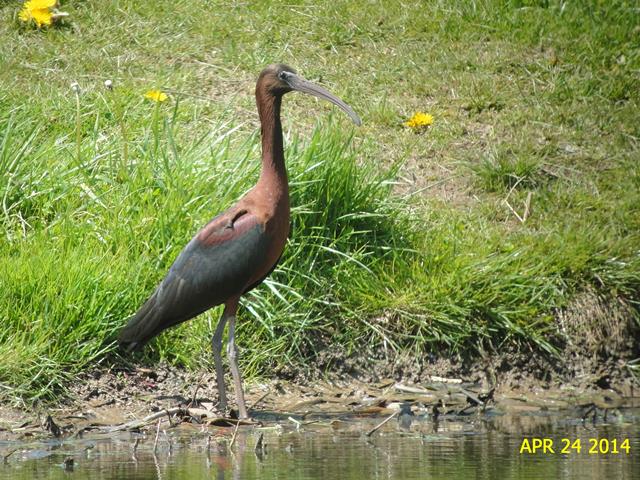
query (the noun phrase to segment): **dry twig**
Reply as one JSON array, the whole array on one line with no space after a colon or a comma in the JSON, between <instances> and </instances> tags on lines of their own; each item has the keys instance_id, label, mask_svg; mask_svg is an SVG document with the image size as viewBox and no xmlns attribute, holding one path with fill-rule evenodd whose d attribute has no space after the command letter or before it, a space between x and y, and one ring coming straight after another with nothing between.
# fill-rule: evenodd
<instances>
[{"instance_id":1,"label":"dry twig","mask_svg":"<svg viewBox=\"0 0 640 480\"><path fill-rule=\"evenodd\" d=\"M233 447L236 437L238 429L240 424L240 420L239 419L236 423L232 437L229 447L229 448Z\"/></svg>"},{"instance_id":2,"label":"dry twig","mask_svg":"<svg viewBox=\"0 0 640 480\"><path fill-rule=\"evenodd\" d=\"M160 426L162 421L161 417L158 421L156 429L156 433L153 448L154 456L157 450L158 438L159 438Z\"/></svg>"},{"instance_id":3,"label":"dry twig","mask_svg":"<svg viewBox=\"0 0 640 480\"><path fill-rule=\"evenodd\" d=\"M399 412L395 412L392 414L372 429L366 433L367 438L368 437L372 435L383 426L393 418L398 415Z\"/></svg>"}]
</instances>

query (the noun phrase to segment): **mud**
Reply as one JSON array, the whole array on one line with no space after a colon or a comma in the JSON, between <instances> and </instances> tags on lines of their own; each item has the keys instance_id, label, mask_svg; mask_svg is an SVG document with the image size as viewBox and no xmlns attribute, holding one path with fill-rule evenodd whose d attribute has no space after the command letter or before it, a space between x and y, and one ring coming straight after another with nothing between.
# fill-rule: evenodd
<instances>
[{"instance_id":1,"label":"mud","mask_svg":"<svg viewBox=\"0 0 640 480\"><path fill-rule=\"evenodd\" d=\"M615 362L602 365L599 371L569 379L551 375L541 380L534 372L540 373L545 366L543 360L530 358L528 362L516 355L505 354L501 359L487 359L468 364L460 360L429 358L422 362L408 356L395 358L386 362L359 358L342 359L338 366L335 355L330 359L336 370L328 378L320 379L318 373L288 380L275 379L264 382L249 381L246 385L247 403L254 418L260 421L295 418L302 422L318 417L349 415L384 418L409 407L415 415L482 415L490 413L559 412L581 419L620 415L625 408L640 406L640 386L633 376L614 372L618 366ZM186 371L159 364L154 368L115 368L91 372L78 378L66 403L55 408L38 407L32 410L4 407L0 412L0 441L76 436L86 432L113 431L112 427L147 418L152 419L130 425L123 430L154 430L161 423L168 428L184 423L194 425L228 427L229 435L233 429L235 410L227 420L218 409L214 374L207 371ZM233 400L233 391L230 387L229 394Z\"/></svg>"},{"instance_id":2,"label":"mud","mask_svg":"<svg viewBox=\"0 0 640 480\"><path fill-rule=\"evenodd\" d=\"M376 348L364 348L356 355L346 356L340 347L320 345L305 368L280 368L268 381L245 381L248 406L258 418L263 411L286 418L290 415L305 416L328 413L385 416L397 411L404 403L417 412L465 413L492 410L500 412L562 410L578 418L601 415L638 404L640 397L640 333L634 308L622 299L601 296L594 291L586 291L576 297L568 307L557 312L558 335L555 342L561 350L561 358L524 348L507 350L484 346L470 356L402 353ZM65 436L125 423L167 410L173 410L171 423L192 422L216 423L221 426L233 426L218 409L218 398L214 373L210 371L188 371L161 364L149 366L114 365L82 374L69 387L69 394L61 405L40 405L29 408L18 408L4 404L0 408L0 440L47 436ZM233 389L229 386L229 400L233 402Z\"/></svg>"}]
</instances>

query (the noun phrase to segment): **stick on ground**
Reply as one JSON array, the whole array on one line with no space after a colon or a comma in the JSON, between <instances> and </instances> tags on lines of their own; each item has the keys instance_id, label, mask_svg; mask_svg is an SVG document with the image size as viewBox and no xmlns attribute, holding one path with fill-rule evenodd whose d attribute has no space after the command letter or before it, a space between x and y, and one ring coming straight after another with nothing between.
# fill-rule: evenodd
<instances>
[{"instance_id":1,"label":"stick on ground","mask_svg":"<svg viewBox=\"0 0 640 480\"><path fill-rule=\"evenodd\" d=\"M229 447L230 448L232 448L234 444L239 426L240 425L240 421L239 419L236 423L232 437Z\"/></svg>"},{"instance_id":2,"label":"stick on ground","mask_svg":"<svg viewBox=\"0 0 640 480\"><path fill-rule=\"evenodd\" d=\"M398 414L400 412L395 412L392 414L372 429L368 432L366 434L367 438L373 434Z\"/></svg>"},{"instance_id":3,"label":"stick on ground","mask_svg":"<svg viewBox=\"0 0 640 480\"><path fill-rule=\"evenodd\" d=\"M161 417L158 421L156 429L156 433L153 448L154 456L157 450L158 438L159 438L160 426L162 421Z\"/></svg>"}]
</instances>

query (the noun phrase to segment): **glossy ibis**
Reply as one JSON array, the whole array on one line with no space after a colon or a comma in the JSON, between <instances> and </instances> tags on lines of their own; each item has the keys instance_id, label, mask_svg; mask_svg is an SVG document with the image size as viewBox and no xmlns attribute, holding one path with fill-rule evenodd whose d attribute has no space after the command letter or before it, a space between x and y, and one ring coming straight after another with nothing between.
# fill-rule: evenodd
<instances>
[{"instance_id":1,"label":"glossy ibis","mask_svg":"<svg viewBox=\"0 0 640 480\"><path fill-rule=\"evenodd\" d=\"M224 304L224 309L212 339L212 344L221 411L226 412L226 395L222 362L222 339L225 326L229 322L229 334L227 351L236 394L240 419L247 417L241 378L237 363L237 349L235 343L236 314L240 297L258 285L273 271L283 251L290 227L290 215L287 173L284 159L282 130L280 116L282 96L291 91L299 91L330 101L346 112L358 126L361 122L355 112L341 100L323 88L302 78L289 66L278 64L264 68L258 79L255 93L261 125L262 157L262 170L257 184L235 205L217 216L198 232L179 255L156 290L120 332L119 342L130 350L140 347L162 331L190 319L215 306Z\"/></svg>"}]
</instances>

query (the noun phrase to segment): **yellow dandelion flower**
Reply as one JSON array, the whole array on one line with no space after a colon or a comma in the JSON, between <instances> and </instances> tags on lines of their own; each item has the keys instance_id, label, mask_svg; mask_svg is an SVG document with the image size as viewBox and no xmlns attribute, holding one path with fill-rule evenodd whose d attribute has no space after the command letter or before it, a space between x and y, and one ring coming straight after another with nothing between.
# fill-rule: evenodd
<instances>
[{"instance_id":1,"label":"yellow dandelion flower","mask_svg":"<svg viewBox=\"0 0 640 480\"><path fill-rule=\"evenodd\" d=\"M168 97L165 93L160 90L156 89L152 89L145 93L144 97L155 102L162 102L167 101Z\"/></svg>"},{"instance_id":2,"label":"yellow dandelion flower","mask_svg":"<svg viewBox=\"0 0 640 480\"><path fill-rule=\"evenodd\" d=\"M55 6L57 2L56 0L29 0L24 3L23 9L19 12L19 18L24 22L28 22L33 21L39 28L43 26L49 26L53 23L54 17L52 10Z\"/></svg>"},{"instance_id":3,"label":"yellow dandelion flower","mask_svg":"<svg viewBox=\"0 0 640 480\"><path fill-rule=\"evenodd\" d=\"M404 123L404 125L411 128L415 131L423 129L433 124L434 119L432 115L426 113L420 112L416 112L409 120Z\"/></svg>"},{"instance_id":4,"label":"yellow dandelion flower","mask_svg":"<svg viewBox=\"0 0 640 480\"><path fill-rule=\"evenodd\" d=\"M25 7L19 14L19 18L24 22L28 22L33 21L38 27L47 26L51 25L53 21L53 14L47 9L29 9Z\"/></svg>"},{"instance_id":5,"label":"yellow dandelion flower","mask_svg":"<svg viewBox=\"0 0 640 480\"><path fill-rule=\"evenodd\" d=\"M38 27L46 26L50 26L53 21L53 16L52 12L47 9L36 9L31 12L32 17L34 21Z\"/></svg>"}]
</instances>

